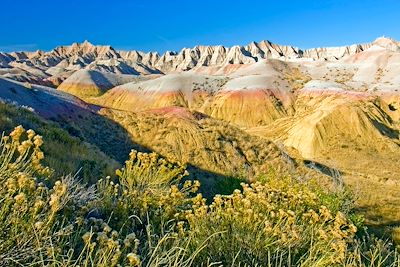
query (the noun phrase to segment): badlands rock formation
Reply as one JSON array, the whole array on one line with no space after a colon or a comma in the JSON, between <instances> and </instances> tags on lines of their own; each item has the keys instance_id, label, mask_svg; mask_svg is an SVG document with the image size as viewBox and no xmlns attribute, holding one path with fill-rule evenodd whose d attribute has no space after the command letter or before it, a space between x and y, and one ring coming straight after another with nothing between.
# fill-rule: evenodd
<instances>
[{"instance_id":1,"label":"badlands rock formation","mask_svg":"<svg viewBox=\"0 0 400 267\"><path fill-rule=\"evenodd\" d=\"M120 74L154 74L186 71L204 66L226 66L234 64L249 64L261 61L265 59L296 60L326 60L339 59L366 50L372 44L356 45L334 48L321 48L305 50L290 46L281 46L267 41L253 42L245 46L226 47L222 46L197 46L193 48L185 48L178 52L169 51L161 55L155 52L146 53L134 50L130 51L118 51L110 46L96 46L86 41L81 44L75 43L70 46L60 46L51 51L22 52L4 53L0 52L0 74L19 81L26 81L48 85L52 84L56 86L75 71L82 69L95 70Z\"/></svg>"},{"instance_id":2,"label":"badlands rock formation","mask_svg":"<svg viewBox=\"0 0 400 267\"><path fill-rule=\"evenodd\" d=\"M225 77L202 75L186 73L180 74L170 74L154 79L142 82L132 82L114 88L99 98L97 104L129 111L142 111L148 109L175 106L180 106L190 108L200 108L208 98L221 88L226 81Z\"/></svg>"},{"instance_id":3,"label":"badlands rock formation","mask_svg":"<svg viewBox=\"0 0 400 267\"><path fill-rule=\"evenodd\" d=\"M299 91L295 104L296 108L295 114L278 121L267 130L267 135L275 136L287 146L296 148L305 158L314 158L336 146L359 145L361 148L363 145L380 150L380 141L384 139L388 149L400 145L399 134L393 121L385 110L387 104L379 97L369 93L348 91L342 89L341 85L334 83L314 80L307 83L304 88ZM375 140L372 144L369 140Z\"/></svg>"},{"instance_id":4,"label":"badlands rock formation","mask_svg":"<svg viewBox=\"0 0 400 267\"><path fill-rule=\"evenodd\" d=\"M324 162L329 159L329 151L335 148L337 160L333 165L337 166L346 161L346 155L351 151L357 151L357 156L362 155L362 160L372 163L378 154L385 158L400 152L399 148L400 82L398 74L400 70L400 60L399 43L389 38L380 38L370 44L338 48L305 51L302 55L316 53L328 60L303 60L293 57L301 54L299 50L286 48L279 50L291 55L291 59L258 59L254 61L232 61L232 64L210 65L195 67L188 71L161 76L144 81L136 81L118 86L109 90L100 97L89 100L101 106L132 112L141 112L172 107L180 107L205 114L245 129L250 133L266 137L280 143L288 149L294 149L305 159L317 159ZM352 170L351 164L343 164L347 167ZM270 52L272 56L280 55ZM374 174L379 175L379 169Z\"/></svg>"},{"instance_id":5,"label":"badlands rock formation","mask_svg":"<svg viewBox=\"0 0 400 267\"><path fill-rule=\"evenodd\" d=\"M132 113L99 107L88 104L76 97L64 92L46 87L13 81L5 78L0 78L0 99L7 105L20 106L56 123L67 130L70 134L87 141L96 146L96 151L104 153L112 158L123 162L131 149L156 151L173 161L179 161L188 165L192 176L201 180L204 185L203 189L206 195L211 195L214 189L213 185L225 175L242 175L250 179L256 175L267 172L273 167L281 175L289 174L289 170L303 174L311 171L295 163L292 159L283 157L284 152L271 141L266 141L262 138L251 135L235 127L197 112L193 112L185 108L176 107L156 109L144 112Z\"/></svg>"},{"instance_id":6,"label":"badlands rock formation","mask_svg":"<svg viewBox=\"0 0 400 267\"><path fill-rule=\"evenodd\" d=\"M307 178L304 166L320 171L336 179L340 176L349 184L362 189L364 195L368 195L372 183L376 192L394 190L393 199L399 200L398 160L400 152L400 43L392 39L381 37L371 43L337 47L302 50L295 47L277 45L267 41L240 46L199 46L183 49L179 52L167 52L161 55L154 52L118 51L110 46L95 46L88 42L58 47L51 51L0 53L0 99L31 107L41 116L63 122L73 120L72 124L86 126L85 132L95 141L107 139L97 144L103 152L111 155L121 148L117 155L120 161L134 143L140 148L154 150L170 159L184 162L205 180L216 175L252 176L273 171L294 173ZM382 195L382 202L374 205L387 204Z\"/></svg>"},{"instance_id":7,"label":"badlands rock formation","mask_svg":"<svg viewBox=\"0 0 400 267\"><path fill-rule=\"evenodd\" d=\"M400 117L400 98L397 91L400 85L399 71L400 53L399 42L392 39L382 37L369 44L303 50L290 46L280 46L267 41L253 42L246 46L236 46L229 48L221 46L199 46L182 49L179 53L167 52L162 55L137 51L118 51L109 46L95 46L86 41L84 43L58 47L51 51L4 53L0 54L0 74L4 77L20 81L49 85L59 85L58 89L100 106L134 112L177 106L203 113L215 118L249 129L253 127L266 127L281 120L295 120L289 129L283 130L273 138L279 138L285 145L294 147L305 157L314 157L324 145L322 143L327 132L320 133L320 120L325 121L334 114L341 120L341 114L354 111L354 100L362 106L373 102L384 114L379 119L367 112L367 117L359 121L365 128L365 120L373 121L369 125L376 125L376 121L392 129ZM355 134L351 129L357 128L352 121L341 121L343 131ZM345 104L352 110L343 111ZM314 124L303 124L302 120L309 121Z\"/></svg>"}]
</instances>

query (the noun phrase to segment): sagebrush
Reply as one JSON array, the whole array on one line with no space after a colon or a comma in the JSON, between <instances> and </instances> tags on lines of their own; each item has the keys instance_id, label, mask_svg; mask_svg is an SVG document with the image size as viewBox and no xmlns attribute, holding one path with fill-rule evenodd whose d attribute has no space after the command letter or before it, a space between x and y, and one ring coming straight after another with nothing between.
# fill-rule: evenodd
<instances>
[{"instance_id":1,"label":"sagebrush","mask_svg":"<svg viewBox=\"0 0 400 267\"><path fill-rule=\"evenodd\" d=\"M20 125L8 136L3 136L0 145L1 152L0 157L0 266L7 266L400 266L399 258L396 250L390 243L374 239L364 233L361 223L348 207L345 198L341 198L337 193L308 182L302 182L292 177L267 176L262 182L244 183L231 194L215 196L213 200L208 200L198 193L199 182L186 180L187 172L183 165L169 162L155 154L132 152L124 168L117 170L115 178L109 177L100 180L93 186L84 185L72 176L61 177L54 183L47 178L54 172L40 163L44 156L41 148L43 139L31 130L26 131Z\"/></svg>"}]
</instances>

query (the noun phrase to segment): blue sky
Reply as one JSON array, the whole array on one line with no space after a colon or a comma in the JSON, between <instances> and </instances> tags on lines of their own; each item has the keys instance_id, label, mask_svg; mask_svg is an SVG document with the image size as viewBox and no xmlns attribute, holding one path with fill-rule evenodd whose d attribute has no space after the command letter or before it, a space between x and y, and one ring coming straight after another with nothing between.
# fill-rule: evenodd
<instances>
[{"instance_id":1,"label":"blue sky","mask_svg":"<svg viewBox=\"0 0 400 267\"><path fill-rule=\"evenodd\" d=\"M209 45L220 44L230 46L237 44L243 45L253 41L268 40L280 44L288 44L304 48L341 45L371 41L383 35L400 40L400 0L350 0L266 1L250 0L246 1L226 0L203 0L193 1L171 0L163 1L127 0L1 0L0 51L31 50L41 49L49 50L59 45L64 45L87 40L95 44L109 44L118 49L134 49L148 51L180 50L184 47L192 47L198 44Z\"/></svg>"}]
</instances>

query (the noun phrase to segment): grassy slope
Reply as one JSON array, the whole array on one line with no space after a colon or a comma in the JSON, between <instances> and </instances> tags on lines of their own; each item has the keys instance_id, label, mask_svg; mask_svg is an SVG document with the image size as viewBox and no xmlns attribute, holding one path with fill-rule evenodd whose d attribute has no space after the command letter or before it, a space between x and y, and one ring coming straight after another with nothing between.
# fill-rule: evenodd
<instances>
[{"instance_id":1,"label":"grassy slope","mask_svg":"<svg viewBox=\"0 0 400 267\"><path fill-rule=\"evenodd\" d=\"M291 177L269 176L262 182L256 182L251 185L241 184L242 190L235 190L231 195L215 197L210 206L197 192L200 185L196 182L178 183L187 172L181 166L172 164L155 154L131 153L125 167L117 172L118 179L113 182L109 179L99 180L94 187L86 187L70 177L61 179L51 189L40 183L46 169L34 160L41 154L37 136L24 137L24 130L18 129L9 135L13 138L3 139L0 145L0 161L6 164L0 170L0 259L0 266L88 266L155 266L183 267L198 266L317 266L321 267L330 266L399 266L399 258L393 246L364 236L361 230L356 236L357 226L362 226L352 214L345 192L332 192L313 182L305 183ZM25 144L35 149L18 149Z\"/></svg>"},{"instance_id":2,"label":"grassy slope","mask_svg":"<svg viewBox=\"0 0 400 267\"><path fill-rule=\"evenodd\" d=\"M80 169L78 177L82 177L85 182L93 182L99 178L113 174L115 169L120 165L101 151L98 147L70 134L67 130L62 129L58 124L44 119L26 109L17 107L7 104L0 103L0 131L8 132L18 125L23 125L23 127L32 129L39 134L43 136L45 143L43 147L46 158L44 163L55 170L55 176L70 174L74 174Z\"/></svg>"}]
</instances>

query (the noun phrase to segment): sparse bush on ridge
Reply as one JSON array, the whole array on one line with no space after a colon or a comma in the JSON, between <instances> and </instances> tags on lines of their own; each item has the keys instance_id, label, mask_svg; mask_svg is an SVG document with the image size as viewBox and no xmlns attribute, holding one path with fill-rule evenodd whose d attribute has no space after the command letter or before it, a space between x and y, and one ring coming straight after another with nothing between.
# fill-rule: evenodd
<instances>
[{"instance_id":1,"label":"sparse bush on ridge","mask_svg":"<svg viewBox=\"0 0 400 267\"><path fill-rule=\"evenodd\" d=\"M262 182L255 182L249 185L244 183L230 195L217 195L210 204L198 192L200 183L181 179L187 174L184 166L171 163L154 154L132 152L124 168L118 171L116 180L108 177L89 187L77 182L72 176L60 177L59 181L52 183L48 180L51 170L40 163L44 156L41 150L42 140L35 132L18 127L8 136L3 136L0 145L0 266L191 266L400 266L397 251L388 243L374 240L360 234L361 238L356 236L358 221L353 218L345 197L319 187L315 184L303 183L289 177L266 176Z\"/></svg>"}]
</instances>

